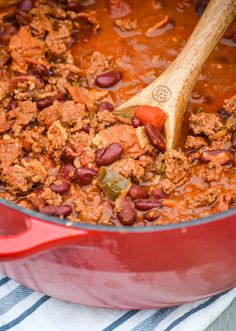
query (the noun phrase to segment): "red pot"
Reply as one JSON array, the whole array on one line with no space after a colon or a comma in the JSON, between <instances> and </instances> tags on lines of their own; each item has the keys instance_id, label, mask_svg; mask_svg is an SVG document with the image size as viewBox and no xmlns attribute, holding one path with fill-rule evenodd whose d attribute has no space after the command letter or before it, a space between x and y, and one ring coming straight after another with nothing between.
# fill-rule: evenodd
<instances>
[{"instance_id":1,"label":"red pot","mask_svg":"<svg viewBox=\"0 0 236 331\"><path fill-rule=\"evenodd\" d=\"M154 308L177 305L209 296L230 288L236 285L236 209L221 214L195 221L186 222L181 224L155 227L140 228L124 227L120 228L79 224L67 225L66 221L50 217L46 217L38 213L26 210L1 199L0 204L0 230L7 235L0 236L0 272L33 289L57 298L73 302L95 306L99 306L122 309L133 309Z\"/></svg>"}]
</instances>

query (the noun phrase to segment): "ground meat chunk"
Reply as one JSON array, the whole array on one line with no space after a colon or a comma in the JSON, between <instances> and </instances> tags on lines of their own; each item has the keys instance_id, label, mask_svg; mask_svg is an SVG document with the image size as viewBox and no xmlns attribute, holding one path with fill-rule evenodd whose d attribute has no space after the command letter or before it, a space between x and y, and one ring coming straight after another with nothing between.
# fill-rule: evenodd
<instances>
[{"instance_id":1,"label":"ground meat chunk","mask_svg":"<svg viewBox=\"0 0 236 331\"><path fill-rule=\"evenodd\" d=\"M99 190L94 186L91 187L85 190L86 193L87 201L85 199L83 195L79 192L75 192L73 197L73 194L71 198L72 199L75 210L78 214L78 219L83 222L95 223L101 218L103 210L102 201Z\"/></svg>"},{"instance_id":2,"label":"ground meat chunk","mask_svg":"<svg viewBox=\"0 0 236 331\"><path fill-rule=\"evenodd\" d=\"M209 188L209 189L199 193L194 196L194 200L192 196L191 197L187 197L187 199L186 199L191 207L197 208L202 207L209 206L216 202L216 201L218 198L218 193L215 188Z\"/></svg>"},{"instance_id":3,"label":"ground meat chunk","mask_svg":"<svg viewBox=\"0 0 236 331\"><path fill-rule=\"evenodd\" d=\"M41 162L36 159L34 159L27 161L24 158L21 162L21 163L27 170L30 173L32 182L35 183L43 183L47 177L47 171L46 171L44 166Z\"/></svg>"},{"instance_id":4,"label":"ground meat chunk","mask_svg":"<svg viewBox=\"0 0 236 331\"><path fill-rule=\"evenodd\" d=\"M1 140L0 143L0 161L2 164L2 166L8 165L12 165L20 156L22 152L21 147L21 145L19 139L8 139L6 140Z\"/></svg>"},{"instance_id":5,"label":"ground meat chunk","mask_svg":"<svg viewBox=\"0 0 236 331\"><path fill-rule=\"evenodd\" d=\"M37 153L41 153L45 148L45 143L46 145L45 139L46 139L43 134L43 133L45 129L40 127L34 127L22 131L20 135L20 137L23 149L24 149L29 152L32 151L37 154Z\"/></svg>"},{"instance_id":6,"label":"ground meat chunk","mask_svg":"<svg viewBox=\"0 0 236 331\"><path fill-rule=\"evenodd\" d=\"M37 88L38 89L42 89L44 86L44 84L40 78L36 76L27 74L20 74L22 75L15 76L10 80L9 89L10 92L14 91L14 92L16 95L17 99L21 99L19 97L19 93L21 96L22 92L28 92L30 95L30 92ZM29 95L28 99L30 97Z\"/></svg>"},{"instance_id":7,"label":"ground meat chunk","mask_svg":"<svg viewBox=\"0 0 236 331\"><path fill-rule=\"evenodd\" d=\"M30 29L33 35L38 37L39 38L43 39L45 37L46 33L51 31L53 30L53 26L51 21L42 13L41 13L40 17L34 17L30 24Z\"/></svg>"},{"instance_id":8,"label":"ground meat chunk","mask_svg":"<svg viewBox=\"0 0 236 331\"><path fill-rule=\"evenodd\" d=\"M224 105L224 109L228 112L226 113L232 114L236 113L236 95L235 95L229 99L225 100Z\"/></svg>"},{"instance_id":9,"label":"ground meat chunk","mask_svg":"<svg viewBox=\"0 0 236 331\"><path fill-rule=\"evenodd\" d=\"M85 111L85 107L81 104L77 103L76 105L74 101L67 101L61 105L61 114L60 118L62 123L68 126L71 126L77 124L79 124L79 127L76 125L77 129L81 128L82 126L82 120L85 116L86 115Z\"/></svg>"},{"instance_id":10,"label":"ground meat chunk","mask_svg":"<svg viewBox=\"0 0 236 331\"><path fill-rule=\"evenodd\" d=\"M195 134L204 134L208 136L211 135L215 134L215 133L223 128L223 125L220 119L217 115L208 113L204 113L194 114L192 113L190 117L189 122L190 127Z\"/></svg>"},{"instance_id":11,"label":"ground meat chunk","mask_svg":"<svg viewBox=\"0 0 236 331\"><path fill-rule=\"evenodd\" d=\"M200 137L197 137L189 135L187 138L187 140L185 146L186 149L195 149L195 150L199 149L204 146L207 146L208 145L204 138Z\"/></svg>"},{"instance_id":12,"label":"ground meat chunk","mask_svg":"<svg viewBox=\"0 0 236 331\"><path fill-rule=\"evenodd\" d=\"M45 40L47 48L47 50L50 54L50 55L58 57L64 54L67 50L71 41L71 34L69 30L66 26L62 25L57 31L50 31Z\"/></svg>"},{"instance_id":13,"label":"ground meat chunk","mask_svg":"<svg viewBox=\"0 0 236 331\"><path fill-rule=\"evenodd\" d=\"M120 18L127 15L131 13L132 9L128 1L122 0L109 0L110 13L113 19L114 18Z\"/></svg>"},{"instance_id":14,"label":"ground meat chunk","mask_svg":"<svg viewBox=\"0 0 236 331\"><path fill-rule=\"evenodd\" d=\"M41 208L45 205L45 201L42 199L41 195L43 191L43 189L39 188L41 189L37 189L33 192L27 195L27 200L30 201L30 202L36 210L39 210Z\"/></svg>"},{"instance_id":15,"label":"ground meat chunk","mask_svg":"<svg viewBox=\"0 0 236 331\"><path fill-rule=\"evenodd\" d=\"M219 181L222 175L223 169L222 165L218 162L217 161L213 161L208 164L209 165L204 165L200 166L196 174L200 177L207 182L212 182Z\"/></svg>"},{"instance_id":16,"label":"ground meat chunk","mask_svg":"<svg viewBox=\"0 0 236 331\"><path fill-rule=\"evenodd\" d=\"M105 111L97 113L97 120L98 122L103 124L104 127L113 124L117 123L117 120L115 116L110 112L105 110Z\"/></svg>"},{"instance_id":17,"label":"ground meat chunk","mask_svg":"<svg viewBox=\"0 0 236 331\"><path fill-rule=\"evenodd\" d=\"M10 60L10 56L7 50L7 48L2 48L1 46L0 57L0 68L4 68L2 67L7 64Z\"/></svg>"},{"instance_id":18,"label":"ground meat chunk","mask_svg":"<svg viewBox=\"0 0 236 331\"><path fill-rule=\"evenodd\" d=\"M231 131L231 132L236 130L236 114L232 114L226 121L226 124L225 125L228 130Z\"/></svg>"},{"instance_id":19,"label":"ground meat chunk","mask_svg":"<svg viewBox=\"0 0 236 331\"><path fill-rule=\"evenodd\" d=\"M21 72L26 72L29 64L34 64L41 63L45 61L44 54L44 48L43 43L32 36L26 27L21 27L18 33L11 38L9 45L9 49L13 61L12 66L13 70Z\"/></svg>"},{"instance_id":20,"label":"ground meat chunk","mask_svg":"<svg viewBox=\"0 0 236 331\"><path fill-rule=\"evenodd\" d=\"M11 120L15 120L13 127L14 134L18 136L18 135L23 127L27 125L31 122L37 119L37 107L35 102L27 101L22 101L24 102L19 102L19 103L18 107L13 110L9 112L8 118Z\"/></svg>"},{"instance_id":21,"label":"ground meat chunk","mask_svg":"<svg viewBox=\"0 0 236 331\"><path fill-rule=\"evenodd\" d=\"M0 83L0 101L2 101L6 97L8 93L9 83L6 81L1 80Z\"/></svg>"},{"instance_id":22,"label":"ground meat chunk","mask_svg":"<svg viewBox=\"0 0 236 331\"><path fill-rule=\"evenodd\" d=\"M22 166L18 165L10 166L3 169L1 176L1 180L7 185L7 189L11 192L16 193L25 193L31 188L33 184L38 183L43 183L47 177L47 173L45 169L41 163L37 160L32 160L28 161L22 160Z\"/></svg>"},{"instance_id":23,"label":"ground meat chunk","mask_svg":"<svg viewBox=\"0 0 236 331\"><path fill-rule=\"evenodd\" d=\"M60 205L62 202L62 197L58 194L54 193L51 189L47 187L47 188L44 189L40 196L42 200L44 200L47 205Z\"/></svg>"},{"instance_id":24,"label":"ground meat chunk","mask_svg":"<svg viewBox=\"0 0 236 331\"><path fill-rule=\"evenodd\" d=\"M137 29L138 25L137 20L131 20L127 18L122 18L124 19L116 19L115 22L115 26L121 29L121 31L131 31Z\"/></svg>"},{"instance_id":25,"label":"ground meat chunk","mask_svg":"<svg viewBox=\"0 0 236 331\"><path fill-rule=\"evenodd\" d=\"M133 158L137 158L143 154L143 150L140 148L135 129L128 125L122 124L120 125L115 125L108 128L100 131L94 138L93 140L93 144L97 146L98 148L102 148L106 147L112 143L121 143L124 149L124 154L126 154Z\"/></svg>"},{"instance_id":26,"label":"ground meat chunk","mask_svg":"<svg viewBox=\"0 0 236 331\"><path fill-rule=\"evenodd\" d=\"M82 12L78 13L78 18L82 18L87 20L93 27L93 32L96 32L99 28L100 30L100 21L96 18L95 14L97 13L94 11L90 11L92 12Z\"/></svg>"},{"instance_id":27,"label":"ground meat chunk","mask_svg":"<svg viewBox=\"0 0 236 331\"><path fill-rule=\"evenodd\" d=\"M60 118L61 110L61 105L58 101L54 101L53 105L43 109L39 114L37 120L38 118L38 121L39 125L48 127L54 123L54 122Z\"/></svg>"},{"instance_id":28,"label":"ground meat chunk","mask_svg":"<svg viewBox=\"0 0 236 331\"><path fill-rule=\"evenodd\" d=\"M32 182L30 178L30 175L27 170L23 167L18 165L13 165L15 166L8 167L4 167L3 171L1 175L1 181L7 185L7 188L10 192L15 193L25 193L28 191L32 184Z\"/></svg>"},{"instance_id":29,"label":"ground meat chunk","mask_svg":"<svg viewBox=\"0 0 236 331\"><path fill-rule=\"evenodd\" d=\"M170 150L166 152L165 159L165 169L163 179L161 182L161 186L163 190L167 193L169 193L173 192L175 188L180 186L182 185L187 181L189 172L190 164L188 158L181 152L179 152L175 150Z\"/></svg>"},{"instance_id":30,"label":"ground meat chunk","mask_svg":"<svg viewBox=\"0 0 236 331\"><path fill-rule=\"evenodd\" d=\"M14 122L15 121L9 121L7 120L7 116L6 112L5 112L2 110L0 110L0 133L2 133L9 130L12 126Z\"/></svg>"},{"instance_id":31,"label":"ground meat chunk","mask_svg":"<svg viewBox=\"0 0 236 331\"><path fill-rule=\"evenodd\" d=\"M69 82L77 82L80 80L81 72L79 68L73 63L74 61L72 57L71 59L71 53L68 51L64 56L66 59L67 63L53 63L52 68L53 76L49 78L49 83L56 86L57 90L58 90L64 93L67 93L67 88L72 84Z\"/></svg>"},{"instance_id":32,"label":"ground meat chunk","mask_svg":"<svg viewBox=\"0 0 236 331\"><path fill-rule=\"evenodd\" d=\"M236 191L232 191L232 192L223 193L223 191L219 197L219 202L217 208L217 212L222 212L227 210L231 207L235 207L236 197Z\"/></svg>"},{"instance_id":33,"label":"ground meat chunk","mask_svg":"<svg viewBox=\"0 0 236 331\"><path fill-rule=\"evenodd\" d=\"M48 154L52 156L56 162L60 162L59 161L63 147L66 145L66 140L67 142L68 135L65 129L61 124L59 120L55 122L49 127L47 134L47 141L48 143L47 148Z\"/></svg>"},{"instance_id":34,"label":"ground meat chunk","mask_svg":"<svg viewBox=\"0 0 236 331\"><path fill-rule=\"evenodd\" d=\"M87 147L84 147L83 152L79 157L79 161L81 166L85 167L91 165L95 162L95 150L89 146L85 146Z\"/></svg>"},{"instance_id":35,"label":"ground meat chunk","mask_svg":"<svg viewBox=\"0 0 236 331\"><path fill-rule=\"evenodd\" d=\"M119 173L123 176L127 178L129 177L133 177L137 179L137 180L141 180L144 174L144 168L140 165L139 161L135 160L131 158L124 158L115 162L111 165L112 170Z\"/></svg>"}]
</instances>

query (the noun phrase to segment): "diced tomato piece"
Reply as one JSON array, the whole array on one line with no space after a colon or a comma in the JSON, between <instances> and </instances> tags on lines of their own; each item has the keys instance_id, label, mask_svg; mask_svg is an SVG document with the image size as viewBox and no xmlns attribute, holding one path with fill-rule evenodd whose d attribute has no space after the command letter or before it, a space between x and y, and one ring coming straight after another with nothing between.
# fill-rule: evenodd
<instances>
[{"instance_id":1,"label":"diced tomato piece","mask_svg":"<svg viewBox=\"0 0 236 331\"><path fill-rule=\"evenodd\" d=\"M159 107L155 107L149 106L143 105L145 106L139 106L136 108L135 115L143 124L150 124L157 128L160 131L162 131L165 121L167 117L166 113L161 109Z\"/></svg>"}]
</instances>

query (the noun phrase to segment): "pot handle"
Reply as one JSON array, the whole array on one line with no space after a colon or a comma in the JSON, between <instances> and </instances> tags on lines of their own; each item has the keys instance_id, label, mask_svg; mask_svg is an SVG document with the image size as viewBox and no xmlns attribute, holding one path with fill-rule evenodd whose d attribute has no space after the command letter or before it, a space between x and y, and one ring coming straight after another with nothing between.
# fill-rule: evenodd
<instances>
[{"instance_id":1,"label":"pot handle","mask_svg":"<svg viewBox=\"0 0 236 331\"><path fill-rule=\"evenodd\" d=\"M0 261L6 261L18 259L30 256L48 249L56 247L67 244L74 244L80 240L89 233L88 231L65 226L52 223L34 218L28 217L26 222L28 227L23 231L19 233L12 235L8 235L0 236Z\"/></svg>"}]
</instances>

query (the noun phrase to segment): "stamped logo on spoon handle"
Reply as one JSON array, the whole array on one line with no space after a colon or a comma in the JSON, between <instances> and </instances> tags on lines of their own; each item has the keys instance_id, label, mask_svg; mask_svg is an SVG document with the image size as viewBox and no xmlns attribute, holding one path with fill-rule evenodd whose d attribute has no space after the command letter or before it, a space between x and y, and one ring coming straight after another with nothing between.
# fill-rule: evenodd
<instances>
[{"instance_id":1,"label":"stamped logo on spoon handle","mask_svg":"<svg viewBox=\"0 0 236 331\"><path fill-rule=\"evenodd\" d=\"M168 87L159 85L155 88L152 93L153 98L159 103L164 103L171 99L171 91Z\"/></svg>"}]
</instances>

